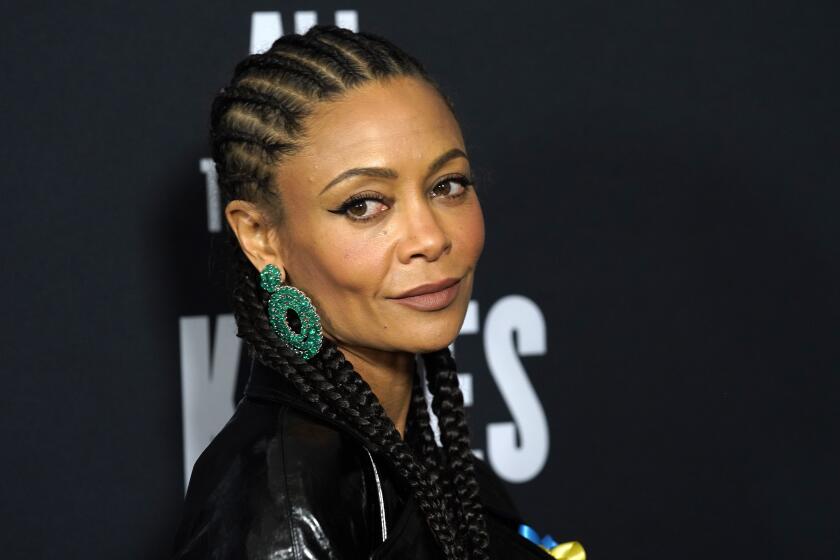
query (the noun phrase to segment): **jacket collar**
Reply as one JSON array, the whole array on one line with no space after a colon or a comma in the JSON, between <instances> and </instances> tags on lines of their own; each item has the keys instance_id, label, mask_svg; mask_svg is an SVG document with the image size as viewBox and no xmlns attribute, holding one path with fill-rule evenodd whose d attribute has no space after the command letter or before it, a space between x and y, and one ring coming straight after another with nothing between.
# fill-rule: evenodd
<instances>
[{"instance_id":1,"label":"jacket collar","mask_svg":"<svg viewBox=\"0 0 840 560\"><path fill-rule=\"evenodd\" d=\"M256 358L252 356L249 378L244 391L245 397L251 400L285 405L330 425L339 431L353 438L370 451L375 453L379 451L379 446L369 441L356 429L328 416L321 407L305 399L291 382L285 379L281 373L263 364Z\"/></svg>"},{"instance_id":2,"label":"jacket collar","mask_svg":"<svg viewBox=\"0 0 840 560\"><path fill-rule=\"evenodd\" d=\"M255 356L251 356L248 380L244 390L245 397L253 399L287 404L305 408L321 415L317 408L307 403L291 382L285 379L280 372L276 371L260 362Z\"/></svg>"}]
</instances>

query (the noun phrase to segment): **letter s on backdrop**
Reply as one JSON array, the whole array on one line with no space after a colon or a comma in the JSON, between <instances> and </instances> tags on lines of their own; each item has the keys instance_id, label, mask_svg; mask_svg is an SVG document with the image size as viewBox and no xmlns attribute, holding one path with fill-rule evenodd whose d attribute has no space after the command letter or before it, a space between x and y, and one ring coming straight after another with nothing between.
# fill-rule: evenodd
<instances>
[{"instance_id":1,"label":"letter s on backdrop","mask_svg":"<svg viewBox=\"0 0 840 560\"><path fill-rule=\"evenodd\" d=\"M490 423L487 427L487 452L489 462L499 476L510 482L522 483L531 480L541 472L547 459L549 447L548 426L544 410L518 356L544 355L546 351L545 320L537 305L529 299L520 295L510 295L501 299L493 305L487 316L484 332L484 347L490 371L513 418L513 422Z\"/></svg>"}]
</instances>

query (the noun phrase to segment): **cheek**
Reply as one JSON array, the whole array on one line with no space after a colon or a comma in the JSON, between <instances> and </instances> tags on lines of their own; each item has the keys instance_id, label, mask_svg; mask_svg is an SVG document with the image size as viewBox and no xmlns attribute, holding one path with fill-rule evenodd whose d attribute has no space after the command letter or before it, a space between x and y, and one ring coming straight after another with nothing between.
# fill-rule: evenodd
<instances>
[{"instance_id":1,"label":"cheek","mask_svg":"<svg viewBox=\"0 0 840 560\"><path fill-rule=\"evenodd\" d=\"M383 279L387 275L388 251L383 237L371 238L361 233L344 231L332 236L324 236L306 252L309 293L319 310L324 330L333 338L349 343L359 343L359 336L368 331L374 322L378 322L376 310L372 305L383 284Z\"/></svg>"},{"instance_id":2,"label":"cheek","mask_svg":"<svg viewBox=\"0 0 840 560\"><path fill-rule=\"evenodd\" d=\"M333 236L325 237L314 246L311 252L317 256L311 263L312 272L321 277L322 288L335 290L336 295L340 292L348 292L369 294L378 290L386 273L388 251L384 235L373 237L361 234L355 235L344 232Z\"/></svg>"},{"instance_id":3,"label":"cheek","mask_svg":"<svg viewBox=\"0 0 840 560\"><path fill-rule=\"evenodd\" d=\"M477 261L483 249L485 237L485 232L483 214L480 206L476 200L475 204L470 204L458 218L458 226L455 230L457 233L457 238L465 254L474 261Z\"/></svg>"}]
</instances>

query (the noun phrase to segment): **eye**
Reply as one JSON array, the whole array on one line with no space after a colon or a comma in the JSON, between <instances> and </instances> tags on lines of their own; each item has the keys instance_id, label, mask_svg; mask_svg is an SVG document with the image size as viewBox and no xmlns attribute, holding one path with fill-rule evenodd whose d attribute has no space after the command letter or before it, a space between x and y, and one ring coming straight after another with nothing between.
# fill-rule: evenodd
<instances>
[{"instance_id":1,"label":"eye","mask_svg":"<svg viewBox=\"0 0 840 560\"><path fill-rule=\"evenodd\" d=\"M363 199L359 200L353 201L350 206L346 209L346 213L352 217L358 219L363 219L371 217L382 211L380 208L386 208L384 204L380 201L372 199Z\"/></svg>"},{"instance_id":2,"label":"eye","mask_svg":"<svg viewBox=\"0 0 840 560\"><path fill-rule=\"evenodd\" d=\"M465 194L468 188L473 184L471 180L463 176L455 176L446 178L435 185L431 191L432 197L437 197L441 196L451 198L457 198Z\"/></svg>"},{"instance_id":3,"label":"eye","mask_svg":"<svg viewBox=\"0 0 840 560\"><path fill-rule=\"evenodd\" d=\"M361 195L349 198L341 207L335 210L330 211L337 214L343 214L352 220L361 221L372 219L382 212L389 208L382 199L369 195Z\"/></svg>"}]
</instances>

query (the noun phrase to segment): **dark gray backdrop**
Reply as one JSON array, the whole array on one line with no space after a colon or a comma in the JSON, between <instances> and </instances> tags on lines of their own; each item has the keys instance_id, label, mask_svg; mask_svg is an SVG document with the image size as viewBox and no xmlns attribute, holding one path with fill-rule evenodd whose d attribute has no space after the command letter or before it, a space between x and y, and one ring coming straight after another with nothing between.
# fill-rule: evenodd
<instances>
[{"instance_id":1,"label":"dark gray backdrop","mask_svg":"<svg viewBox=\"0 0 840 560\"><path fill-rule=\"evenodd\" d=\"M335 9L357 9L360 28L388 36L423 61L455 100L481 190L489 233L474 296L484 309L508 294L522 294L537 303L546 320L546 354L521 358L549 419L551 444L547 465L533 481L509 486L524 514L539 531L583 541L591 558L837 558L838 384L838 147L837 11L832 3L756 2L425 2L198 2L25 4L3 9L2 52L3 312L0 429L3 438L0 546L6 558L164 558L177 522L184 487L178 318L227 312L212 266L204 181L197 162L208 154L205 141L210 99L247 51L252 11L280 10L288 33L295 10L313 10L328 24ZM479 335L458 342L460 368L475 373L474 431L480 448L486 423L511 417L487 372Z\"/></svg>"}]
</instances>

